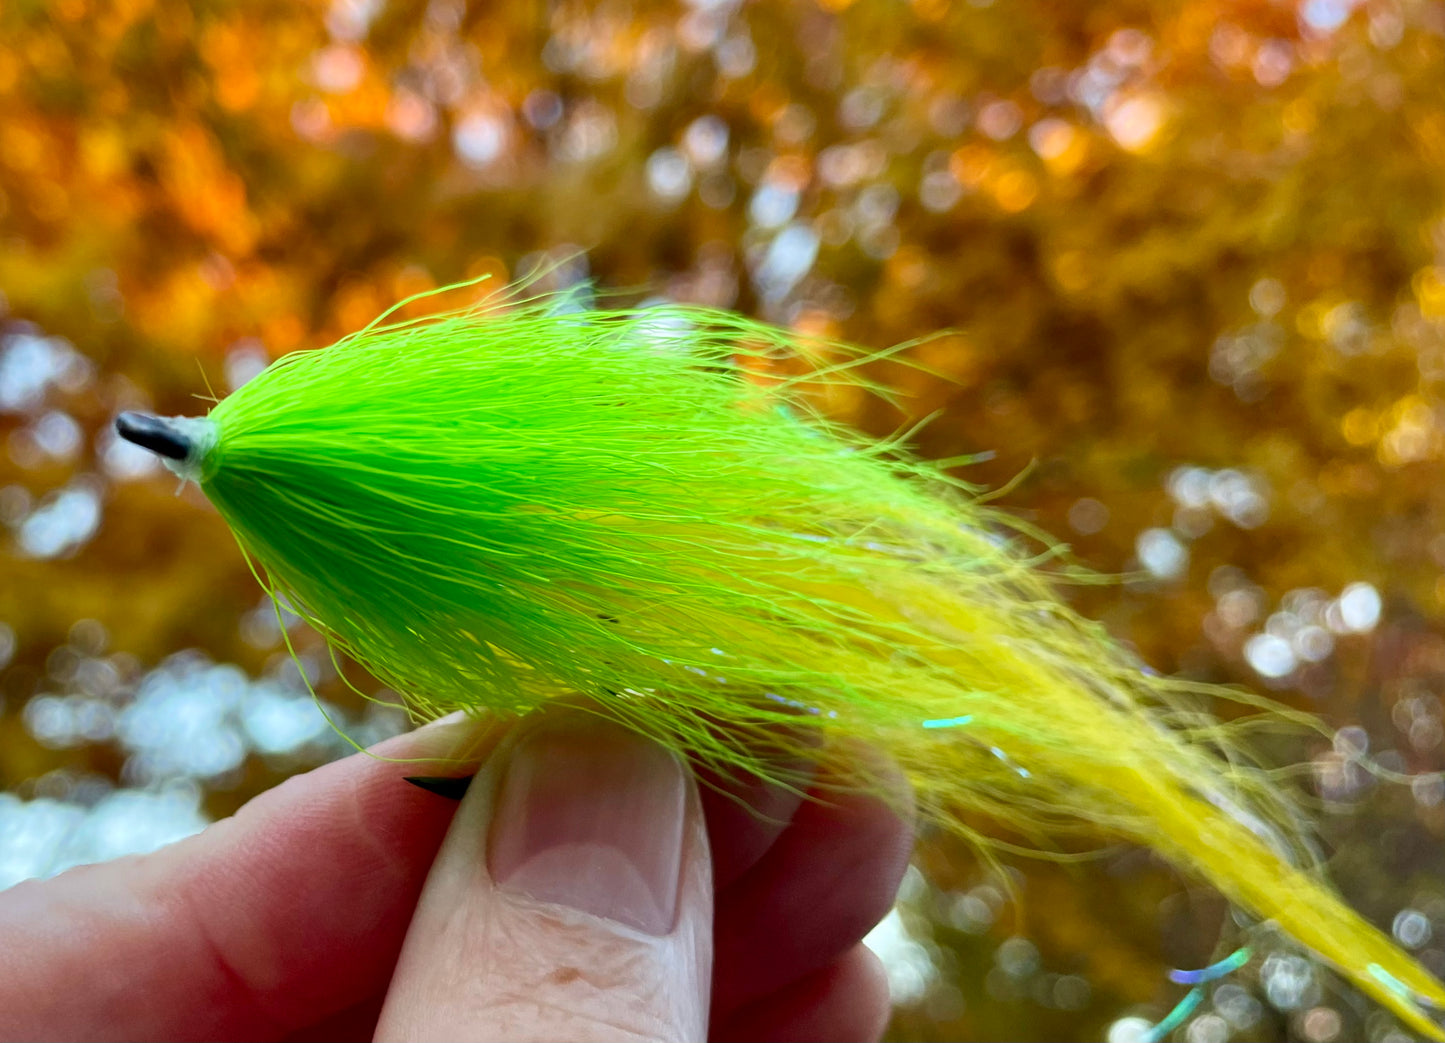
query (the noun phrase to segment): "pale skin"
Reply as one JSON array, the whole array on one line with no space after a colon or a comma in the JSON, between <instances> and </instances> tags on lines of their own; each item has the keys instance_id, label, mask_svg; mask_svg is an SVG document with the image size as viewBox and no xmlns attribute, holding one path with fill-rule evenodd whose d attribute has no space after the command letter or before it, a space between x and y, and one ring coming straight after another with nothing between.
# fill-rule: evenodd
<instances>
[{"instance_id":1,"label":"pale skin","mask_svg":"<svg viewBox=\"0 0 1445 1043\"><path fill-rule=\"evenodd\" d=\"M896 805L865 795L811 799L757 783L734 787L739 802L706 785L672 755L570 708L480 735L472 721L447 720L380 745L375 758L359 754L290 780L195 837L145 856L79 869L0 892L0 1039L874 1040L889 1016L882 968L860 940L890 907L911 846L911 830ZM406 784L421 758L451 757L468 753L446 773L479 772L460 805Z\"/></svg>"}]
</instances>

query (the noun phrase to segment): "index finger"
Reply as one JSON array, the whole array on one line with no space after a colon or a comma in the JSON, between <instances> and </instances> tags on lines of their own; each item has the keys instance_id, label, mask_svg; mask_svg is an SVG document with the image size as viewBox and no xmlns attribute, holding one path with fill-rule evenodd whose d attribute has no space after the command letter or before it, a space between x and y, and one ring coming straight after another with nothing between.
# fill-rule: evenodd
<instances>
[{"instance_id":1,"label":"index finger","mask_svg":"<svg viewBox=\"0 0 1445 1043\"><path fill-rule=\"evenodd\" d=\"M401 782L417 766L358 754L292 779L249 803L236 816L155 854L78 868L49 881L23 883L0 895L0 1037L36 1039L277 1038L352 1006L385 988L424 879L454 811L454 805ZM496 736L478 737L475 722L459 721L434 725L379 745L376 755L400 759L484 756Z\"/></svg>"}]
</instances>

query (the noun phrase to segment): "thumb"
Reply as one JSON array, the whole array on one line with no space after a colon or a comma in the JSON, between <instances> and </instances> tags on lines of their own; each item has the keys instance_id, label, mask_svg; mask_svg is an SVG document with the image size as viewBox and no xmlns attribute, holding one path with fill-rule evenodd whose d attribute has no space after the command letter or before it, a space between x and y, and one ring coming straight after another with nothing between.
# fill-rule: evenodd
<instances>
[{"instance_id":1,"label":"thumb","mask_svg":"<svg viewBox=\"0 0 1445 1043\"><path fill-rule=\"evenodd\" d=\"M703 1040L707 1031L712 955L712 869L698 795L690 774L674 755L620 728L573 710L521 724L481 770L464 798L431 871L411 923L378 1026L377 1040Z\"/></svg>"}]
</instances>

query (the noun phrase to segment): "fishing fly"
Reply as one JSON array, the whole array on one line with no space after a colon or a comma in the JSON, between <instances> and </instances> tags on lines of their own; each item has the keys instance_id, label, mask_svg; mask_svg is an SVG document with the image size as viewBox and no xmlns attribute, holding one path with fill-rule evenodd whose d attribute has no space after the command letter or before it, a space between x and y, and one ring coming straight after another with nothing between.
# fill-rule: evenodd
<instances>
[{"instance_id":1,"label":"fishing fly","mask_svg":"<svg viewBox=\"0 0 1445 1043\"><path fill-rule=\"evenodd\" d=\"M811 405L809 389L831 382L863 384L867 354L823 344L831 360L796 378L750 379L767 360L817 355L820 345L796 333L715 309L691 306L558 311L548 297L501 298L421 320L385 317L326 349L288 354L198 419L121 415L117 430L199 485L229 525L269 591L406 699L418 720L457 710L515 716L579 692L611 719L715 768L774 774L780 742L845 774L851 786L887 789L847 752L858 739L883 749L908 775L924 818L981 846L1039 846L1101 834L1149 846L1326 959L1421 1033L1445 1040L1430 1011L1445 1006L1445 988L1335 895L1311 860L1309 823L1224 725L1200 709L1206 699L1250 696L1157 675L1060 599L1037 540L938 465L834 423Z\"/></svg>"}]
</instances>

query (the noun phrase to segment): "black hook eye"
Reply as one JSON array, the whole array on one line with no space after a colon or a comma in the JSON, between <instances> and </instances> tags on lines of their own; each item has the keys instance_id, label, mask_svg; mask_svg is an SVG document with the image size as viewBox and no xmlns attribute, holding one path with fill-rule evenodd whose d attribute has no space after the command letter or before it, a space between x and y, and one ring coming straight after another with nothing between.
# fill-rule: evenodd
<instances>
[{"instance_id":1,"label":"black hook eye","mask_svg":"<svg viewBox=\"0 0 1445 1043\"><path fill-rule=\"evenodd\" d=\"M116 432L124 439L166 458L183 461L189 457L193 449L193 444L189 438L182 434L166 419L143 413L128 411L120 414L115 421Z\"/></svg>"}]
</instances>

